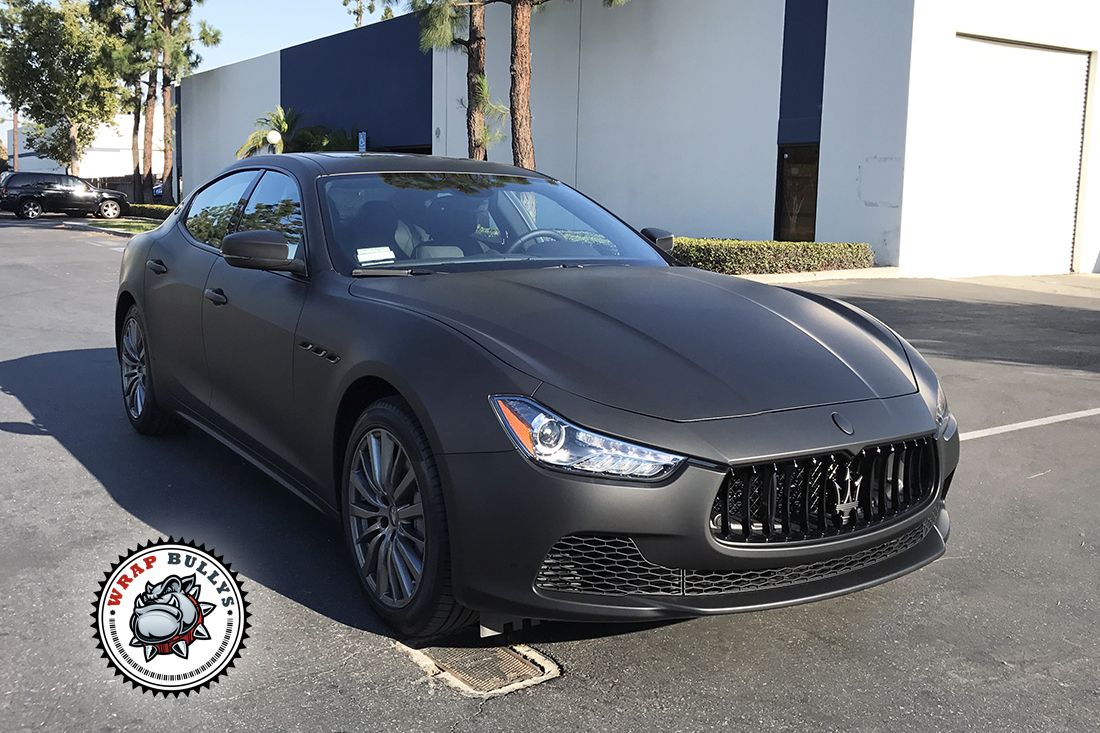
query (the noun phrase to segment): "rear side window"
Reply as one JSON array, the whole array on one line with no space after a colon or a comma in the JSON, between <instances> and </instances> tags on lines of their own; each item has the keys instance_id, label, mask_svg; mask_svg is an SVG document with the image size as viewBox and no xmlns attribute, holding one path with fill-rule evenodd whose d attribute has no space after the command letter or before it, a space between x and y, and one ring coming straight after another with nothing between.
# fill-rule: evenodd
<instances>
[{"instance_id":1,"label":"rear side window","mask_svg":"<svg viewBox=\"0 0 1100 733\"><path fill-rule=\"evenodd\" d=\"M250 185L257 175L257 171L242 171L219 179L197 193L190 205L185 225L189 233L197 240L219 249L221 241L228 232L232 218L242 198Z\"/></svg>"},{"instance_id":2,"label":"rear side window","mask_svg":"<svg viewBox=\"0 0 1100 733\"><path fill-rule=\"evenodd\" d=\"M301 201L297 186L293 179L286 175L275 171L267 171L252 193L237 231L258 230L275 230L283 233L289 246L288 258L293 259L303 235L303 222Z\"/></svg>"}]
</instances>

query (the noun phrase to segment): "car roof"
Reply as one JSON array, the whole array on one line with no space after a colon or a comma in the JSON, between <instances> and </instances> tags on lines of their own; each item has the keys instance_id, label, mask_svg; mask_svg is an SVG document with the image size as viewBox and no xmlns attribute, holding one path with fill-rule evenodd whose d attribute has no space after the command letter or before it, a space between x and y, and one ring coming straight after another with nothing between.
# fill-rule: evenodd
<instances>
[{"instance_id":1,"label":"car roof","mask_svg":"<svg viewBox=\"0 0 1100 733\"><path fill-rule=\"evenodd\" d=\"M255 156L241 160L230 168L246 168L267 165L295 170L303 174L324 175L355 173L466 173L548 178L543 174L513 166L475 160L423 155L392 153L327 152L323 153L291 153Z\"/></svg>"}]
</instances>

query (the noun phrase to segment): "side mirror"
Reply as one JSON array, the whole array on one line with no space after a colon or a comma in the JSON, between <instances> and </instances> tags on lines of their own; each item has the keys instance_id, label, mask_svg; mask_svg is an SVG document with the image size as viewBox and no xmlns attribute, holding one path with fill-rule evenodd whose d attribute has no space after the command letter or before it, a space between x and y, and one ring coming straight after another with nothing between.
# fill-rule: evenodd
<instances>
[{"instance_id":1,"label":"side mirror","mask_svg":"<svg viewBox=\"0 0 1100 733\"><path fill-rule=\"evenodd\" d=\"M232 266L249 269L290 272L294 274L305 275L304 262L288 259L289 247L283 233L275 230L250 230L233 233L223 238L221 244L221 252L227 263Z\"/></svg>"},{"instance_id":2,"label":"side mirror","mask_svg":"<svg viewBox=\"0 0 1100 733\"><path fill-rule=\"evenodd\" d=\"M659 248L669 254L671 254L675 242L674 236L671 232L657 228L644 228L640 233Z\"/></svg>"}]
</instances>

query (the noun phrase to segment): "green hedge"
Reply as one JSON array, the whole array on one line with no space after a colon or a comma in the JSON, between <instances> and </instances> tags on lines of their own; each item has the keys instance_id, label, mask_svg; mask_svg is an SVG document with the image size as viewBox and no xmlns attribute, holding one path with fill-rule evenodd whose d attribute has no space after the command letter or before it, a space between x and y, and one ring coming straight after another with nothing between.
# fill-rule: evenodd
<instances>
[{"instance_id":1,"label":"green hedge","mask_svg":"<svg viewBox=\"0 0 1100 733\"><path fill-rule=\"evenodd\" d=\"M868 244L846 243L752 241L676 237L672 254L682 261L698 268L729 275L804 272L843 269L867 268L873 266L873 254Z\"/></svg>"},{"instance_id":2,"label":"green hedge","mask_svg":"<svg viewBox=\"0 0 1100 733\"><path fill-rule=\"evenodd\" d=\"M170 205L148 204L130 204L129 216L142 217L164 220L174 211L175 207Z\"/></svg>"}]
</instances>

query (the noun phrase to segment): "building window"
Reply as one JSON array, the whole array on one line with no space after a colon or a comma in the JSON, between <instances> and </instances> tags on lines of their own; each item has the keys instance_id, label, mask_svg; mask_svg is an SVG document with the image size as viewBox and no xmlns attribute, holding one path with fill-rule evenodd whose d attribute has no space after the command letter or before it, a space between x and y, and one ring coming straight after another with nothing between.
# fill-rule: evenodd
<instances>
[{"instance_id":1,"label":"building window","mask_svg":"<svg viewBox=\"0 0 1100 733\"><path fill-rule=\"evenodd\" d=\"M774 238L780 241L813 241L815 236L819 151L819 144L779 146L776 212Z\"/></svg>"}]
</instances>

